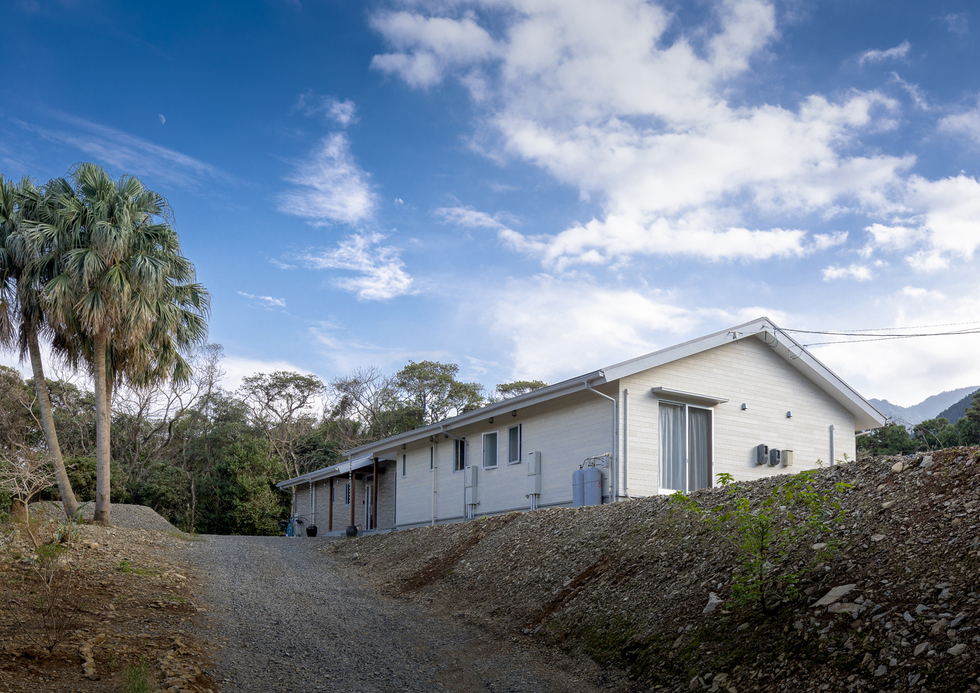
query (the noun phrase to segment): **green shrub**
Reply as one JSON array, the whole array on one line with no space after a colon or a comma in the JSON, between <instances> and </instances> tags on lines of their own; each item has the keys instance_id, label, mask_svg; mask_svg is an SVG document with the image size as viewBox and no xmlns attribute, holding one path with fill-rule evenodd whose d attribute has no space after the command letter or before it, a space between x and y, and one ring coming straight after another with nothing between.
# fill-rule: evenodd
<instances>
[{"instance_id":1,"label":"green shrub","mask_svg":"<svg viewBox=\"0 0 980 693\"><path fill-rule=\"evenodd\" d=\"M749 495L750 487L734 484L730 474L718 474L718 482L727 489L726 499L710 507L679 492L671 500L684 509L698 514L712 529L737 548L741 569L733 580L729 602L733 606L758 604L765 615L772 614L781 601L798 599L800 579L819 563L828 559L837 549L829 538L822 541L823 547L814 551L807 546L816 538L828 534L832 525L843 521L844 513L839 502L840 494L851 485L837 482L831 490L818 490L814 484L817 471L805 471L782 477L770 493L753 502Z\"/></svg>"}]
</instances>

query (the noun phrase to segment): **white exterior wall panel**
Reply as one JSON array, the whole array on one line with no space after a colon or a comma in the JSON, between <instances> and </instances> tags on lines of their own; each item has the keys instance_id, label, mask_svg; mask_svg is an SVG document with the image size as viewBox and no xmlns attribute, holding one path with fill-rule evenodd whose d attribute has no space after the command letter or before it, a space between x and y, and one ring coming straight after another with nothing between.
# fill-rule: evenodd
<instances>
[{"instance_id":1,"label":"white exterior wall panel","mask_svg":"<svg viewBox=\"0 0 980 693\"><path fill-rule=\"evenodd\" d=\"M749 480L773 474L817 468L817 459L830 463L830 426L834 424L836 436L835 457L841 460L845 452L852 460L855 454L854 416L756 337L750 337L624 378L620 385L629 391L629 487L632 495L652 495L659 492L659 452L658 397L651 392L653 387L664 387L730 400L713 407L713 480L722 472L730 473L737 480ZM757 467L755 446L761 443L780 449L793 449L794 467ZM792 418L786 418L787 411L792 411ZM743 402L748 409L740 410Z\"/></svg>"},{"instance_id":2,"label":"white exterior wall panel","mask_svg":"<svg viewBox=\"0 0 980 693\"><path fill-rule=\"evenodd\" d=\"M519 410L516 417L509 414L495 416L493 425L488 420L451 430L453 435L466 438L466 463L479 467L476 516L528 509L526 453L539 450L542 456L542 493L539 506L571 504L571 476L585 458L612 451L612 404L594 393L584 391L550 402ZM396 500L398 526L429 523L432 519L432 477L429 471L429 440L408 445L404 453L408 455L407 478L401 478L399 461ZM460 520L465 514L463 472L453 472L454 455L453 438L446 439L440 434L436 446L436 522ZM520 463L508 464L508 430L519 423L522 431L522 458ZM483 468L483 433L498 433L497 468ZM602 389L611 395L616 390L611 386Z\"/></svg>"}]
</instances>

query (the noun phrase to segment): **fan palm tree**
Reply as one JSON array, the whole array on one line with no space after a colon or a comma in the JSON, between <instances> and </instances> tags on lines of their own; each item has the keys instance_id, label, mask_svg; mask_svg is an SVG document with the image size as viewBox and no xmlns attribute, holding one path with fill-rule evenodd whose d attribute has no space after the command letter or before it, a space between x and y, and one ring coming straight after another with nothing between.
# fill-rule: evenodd
<instances>
[{"instance_id":1,"label":"fan palm tree","mask_svg":"<svg viewBox=\"0 0 980 693\"><path fill-rule=\"evenodd\" d=\"M64 255L64 270L45 284L43 296L56 330L68 350L87 361L93 378L96 410L96 522L110 525L110 441L111 399L114 384L124 381L143 387L169 379L186 382L192 372L183 355L206 339L209 293L195 281L193 266L182 254L166 200L129 175L113 180L100 166L79 163L69 174L70 190L61 192L53 203L58 212L52 223L37 224L36 241L47 247L58 248Z\"/></svg>"},{"instance_id":2,"label":"fan palm tree","mask_svg":"<svg viewBox=\"0 0 980 693\"><path fill-rule=\"evenodd\" d=\"M42 213L44 195L42 190L26 178L17 185L0 177L0 346L10 347L16 344L22 357L29 355L45 439L54 470L65 512L70 516L77 514L78 504L66 471L55 426L52 406L44 375L38 335L48 331L47 320L41 305L40 287L44 277L53 267L41 267L36 249L29 241L27 231Z\"/></svg>"}]
</instances>

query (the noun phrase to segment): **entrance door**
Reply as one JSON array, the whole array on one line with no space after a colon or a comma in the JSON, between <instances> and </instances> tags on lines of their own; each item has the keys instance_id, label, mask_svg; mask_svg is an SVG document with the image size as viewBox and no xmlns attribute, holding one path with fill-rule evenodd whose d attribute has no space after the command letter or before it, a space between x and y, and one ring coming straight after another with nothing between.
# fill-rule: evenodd
<instances>
[{"instance_id":1,"label":"entrance door","mask_svg":"<svg viewBox=\"0 0 980 693\"><path fill-rule=\"evenodd\" d=\"M373 477L367 477L365 484L365 514L364 527L367 529L375 529L372 525L373 515L373 504L374 500L373 493Z\"/></svg>"}]
</instances>

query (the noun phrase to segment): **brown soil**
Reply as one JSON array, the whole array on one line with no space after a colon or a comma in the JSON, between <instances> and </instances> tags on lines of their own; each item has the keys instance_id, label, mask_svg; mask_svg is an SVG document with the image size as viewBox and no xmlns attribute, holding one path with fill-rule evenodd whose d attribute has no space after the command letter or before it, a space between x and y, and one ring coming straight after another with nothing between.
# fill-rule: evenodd
<instances>
[{"instance_id":1,"label":"brown soil","mask_svg":"<svg viewBox=\"0 0 980 693\"><path fill-rule=\"evenodd\" d=\"M777 604L768 615L755 604L732 604L732 578L745 568L735 545L699 517L662 496L582 509L557 508L357 538L323 548L350 561L365 578L386 592L485 628L489 639L513 639L562 649L574 657L587 656L613 672L625 669L636 691L849 691L980 692L980 448L962 448L905 457L871 458L820 470L813 483L823 492L837 491L846 519L824 534L803 537L779 563L786 574L811 564L800 580L801 595ZM754 504L773 493L779 477L738 485L737 490ZM695 497L708 507L727 502L728 489L698 491ZM834 587L852 586L845 598L818 606L818 601ZM828 543L837 550L814 566L815 551ZM712 608L715 594L722 602Z\"/></svg>"},{"instance_id":2,"label":"brown soil","mask_svg":"<svg viewBox=\"0 0 980 693\"><path fill-rule=\"evenodd\" d=\"M217 687L201 669L210 660L206 646L192 636L191 621L198 612L193 579L174 563L178 543L190 540L177 533L80 525L77 537L59 562L50 590L46 589L37 570L31 542L23 528L0 526L0 691L112 692L123 682L128 669L144 665L162 690L215 691ZM41 539L53 540L56 523L52 520L39 530ZM43 621L39 611L50 604L53 617Z\"/></svg>"}]
</instances>

